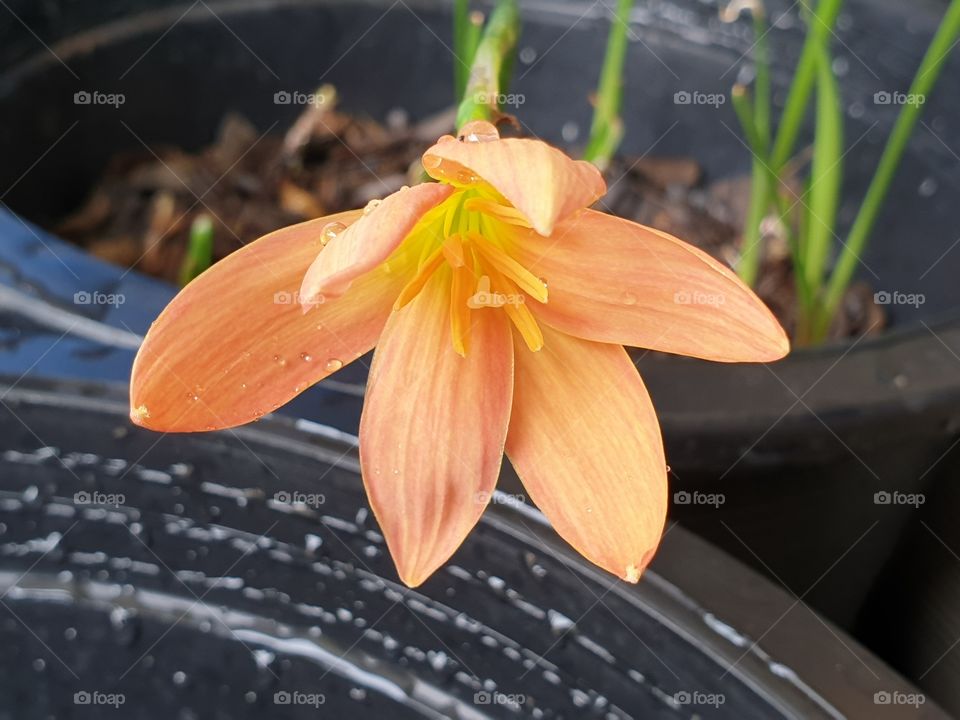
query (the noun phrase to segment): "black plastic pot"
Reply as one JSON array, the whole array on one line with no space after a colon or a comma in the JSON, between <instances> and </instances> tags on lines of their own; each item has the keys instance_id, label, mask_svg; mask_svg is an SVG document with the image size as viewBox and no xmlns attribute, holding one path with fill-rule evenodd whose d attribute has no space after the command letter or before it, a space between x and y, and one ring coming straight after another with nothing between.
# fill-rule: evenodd
<instances>
[{"instance_id":1,"label":"black plastic pot","mask_svg":"<svg viewBox=\"0 0 960 720\"><path fill-rule=\"evenodd\" d=\"M960 251L954 252L956 205L951 189L960 179L956 155L956 60L951 63L907 157L865 262L864 276L879 291L925 294L922 307L890 306L894 328L881 339L803 351L773 366L722 366L675 358L643 357L639 363L661 414L675 486L696 502L674 504L674 517L767 573L844 626L850 626L900 538L918 516L910 504L875 504L877 493L923 493L940 479L938 459L957 437L960 420L960 325L952 316ZM322 80L338 85L345 108L382 117L391 107L407 107L416 118L449 104L448 9L429 3L257 0L170 6L158 1L75 3L8 2L21 20L0 27L0 149L0 187L9 187L3 201L29 218L44 220L78 204L107 159L119 149L173 143L195 148L209 141L226 110L240 111L264 129L293 119L299 108L273 103L278 90L309 90ZM732 130L736 125L731 108L674 104L676 92L726 93L750 44L747 26L719 24L714 4L691 2L638 3L626 94L626 153L695 156L714 178L747 172L749 159ZM837 51L849 113L848 200L841 213L848 222L897 108L873 103L874 92L904 90L942 9L942 2L900 3L852 1L841 20ZM608 22L596 2L560 2L528 7L515 89L526 98L520 116L529 130L554 142L582 143ZM774 74L779 101L801 38L795 15L771 2L770 16L779 19L771 39L778 51ZM125 94L122 106L75 105L74 94L80 91ZM356 418L338 411L328 417L350 431Z\"/></svg>"},{"instance_id":2,"label":"black plastic pot","mask_svg":"<svg viewBox=\"0 0 960 720\"><path fill-rule=\"evenodd\" d=\"M844 634L808 613L792 613L793 599L736 562L675 526L643 583L629 587L578 559L532 510L495 503L452 561L416 592L401 586L365 499L353 444L325 428L276 419L230 433L161 436L129 426L124 389L9 380L0 381L0 478L0 718L384 718L758 718L905 718L904 707L883 704L883 696L920 698L910 717L942 718L940 711Z\"/></svg>"}]
</instances>

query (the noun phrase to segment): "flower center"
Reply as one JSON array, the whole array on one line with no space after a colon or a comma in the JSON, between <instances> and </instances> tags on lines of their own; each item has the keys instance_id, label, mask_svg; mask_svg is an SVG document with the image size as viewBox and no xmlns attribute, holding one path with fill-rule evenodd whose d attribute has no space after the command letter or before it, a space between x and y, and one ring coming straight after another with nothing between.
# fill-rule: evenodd
<instances>
[{"instance_id":1,"label":"flower center","mask_svg":"<svg viewBox=\"0 0 960 720\"><path fill-rule=\"evenodd\" d=\"M423 216L395 253L416 266L416 271L397 299L394 308L401 309L418 295L435 273L449 274L450 318L454 350L464 357L469 350L472 311L503 310L514 325L531 351L539 351L544 343L542 334L527 301L547 303L547 284L524 267L512 257L511 250L530 227L524 216L488 185L451 183L459 187L451 196Z\"/></svg>"}]
</instances>

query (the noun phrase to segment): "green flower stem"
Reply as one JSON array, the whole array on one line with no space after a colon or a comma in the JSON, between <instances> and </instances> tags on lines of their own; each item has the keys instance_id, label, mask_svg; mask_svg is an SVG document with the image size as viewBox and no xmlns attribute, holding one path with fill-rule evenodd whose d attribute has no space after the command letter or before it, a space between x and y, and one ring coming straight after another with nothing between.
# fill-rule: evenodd
<instances>
[{"instance_id":1,"label":"green flower stem","mask_svg":"<svg viewBox=\"0 0 960 720\"><path fill-rule=\"evenodd\" d=\"M455 61L454 70L455 97L458 101L463 97L473 60L483 27L483 16L481 12L469 12L469 0L454 0L454 29L453 36Z\"/></svg>"},{"instance_id":2,"label":"green flower stem","mask_svg":"<svg viewBox=\"0 0 960 720\"><path fill-rule=\"evenodd\" d=\"M792 81L776 135L771 156L772 167L779 174L793 153L798 135L807 109L818 71L818 55L831 34L842 5L842 0L820 0L815 14L811 13L809 19L809 25L801 55Z\"/></svg>"},{"instance_id":3,"label":"green flower stem","mask_svg":"<svg viewBox=\"0 0 960 720\"><path fill-rule=\"evenodd\" d=\"M519 35L520 19L516 0L500 0L493 11L477 45L457 114L457 129L463 127L466 123L476 120L494 121L499 113L499 100L507 86L506 77L512 64L512 56Z\"/></svg>"},{"instance_id":4,"label":"green flower stem","mask_svg":"<svg viewBox=\"0 0 960 720\"><path fill-rule=\"evenodd\" d=\"M601 72L589 139L582 158L592 163L602 170L606 170L621 141L623 134L623 123L620 114L622 99L624 66L627 48L627 34L633 0L618 0L616 13L611 23L603 66Z\"/></svg>"},{"instance_id":5,"label":"green flower stem","mask_svg":"<svg viewBox=\"0 0 960 720\"><path fill-rule=\"evenodd\" d=\"M824 337L851 280L860 256L881 209L909 139L921 115L922 102L907 103L903 105L888 140L863 202L852 226L845 245L830 279L825 295L823 313L818 319L815 331L818 338ZM928 48L909 90L909 95L915 98L926 97L933 88L960 31L960 0L952 0Z\"/></svg>"}]
</instances>

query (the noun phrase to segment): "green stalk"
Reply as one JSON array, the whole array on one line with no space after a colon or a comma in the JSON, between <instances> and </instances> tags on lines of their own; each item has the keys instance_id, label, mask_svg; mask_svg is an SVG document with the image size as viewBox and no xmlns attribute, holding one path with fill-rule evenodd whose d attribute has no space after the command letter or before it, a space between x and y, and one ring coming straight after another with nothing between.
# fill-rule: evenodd
<instances>
[{"instance_id":1,"label":"green stalk","mask_svg":"<svg viewBox=\"0 0 960 720\"><path fill-rule=\"evenodd\" d=\"M178 280L182 288L211 266L213 258L213 224L210 217L206 215L200 215L194 221L191 226L187 251L180 268Z\"/></svg>"},{"instance_id":2,"label":"green stalk","mask_svg":"<svg viewBox=\"0 0 960 720\"><path fill-rule=\"evenodd\" d=\"M605 57L600 77L589 139L582 158L593 163L602 171L606 170L622 139L623 133L623 124L620 112L622 101L624 63L628 44L627 35L633 0L618 0L616 14L612 20L607 42Z\"/></svg>"},{"instance_id":3,"label":"green stalk","mask_svg":"<svg viewBox=\"0 0 960 720\"><path fill-rule=\"evenodd\" d=\"M776 190L776 184L772 183L767 161L770 139L770 82L768 49L766 39L767 28L763 6L759 2L752 8L756 72L755 86L756 100L753 104L752 121L754 137L751 176L751 193L740 258L736 271L748 286L754 286L758 274L762 248L761 224L769 209L771 193ZM741 102L741 110L737 110L738 114L747 106ZM741 118L741 124L746 125L745 118Z\"/></svg>"},{"instance_id":4,"label":"green stalk","mask_svg":"<svg viewBox=\"0 0 960 720\"><path fill-rule=\"evenodd\" d=\"M816 126L808 196L809 222L802 252L807 284L817 297L823 283L827 264L835 235L836 218L839 205L842 178L843 130L843 111L836 79L831 67L832 61L828 47L826 41L818 54L817 79Z\"/></svg>"},{"instance_id":5,"label":"green stalk","mask_svg":"<svg viewBox=\"0 0 960 720\"><path fill-rule=\"evenodd\" d=\"M921 115L921 103L907 103L902 106L879 163L829 282L824 300L824 310L815 329L818 337L824 336L851 280L859 258L882 207L893 178L914 128ZM925 98L933 88L960 31L960 0L952 0L928 48L909 90L910 96Z\"/></svg>"},{"instance_id":6,"label":"green stalk","mask_svg":"<svg viewBox=\"0 0 960 720\"><path fill-rule=\"evenodd\" d=\"M469 75L469 70L472 64L483 26L483 14L477 11L469 12L469 0L455 0L454 9L453 49L455 58L454 73L455 98L459 101L463 96Z\"/></svg>"},{"instance_id":7,"label":"green stalk","mask_svg":"<svg viewBox=\"0 0 960 720\"><path fill-rule=\"evenodd\" d=\"M512 64L512 56L519 34L520 18L516 0L499 0L482 34L471 64L463 96L457 111L457 129L463 127L466 123L476 120L494 121L500 112L498 100L506 88L505 76Z\"/></svg>"},{"instance_id":8,"label":"green stalk","mask_svg":"<svg viewBox=\"0 0 960 720\"><path fill-rule=\"evenodd\" d=\"M798 135L806 112L817 75L819 49L826 43L835 25L843 0L820 0L815 13L810 13L809 24L800 58L792 81L776 135L771 156L772 167L778 175L793 153Z\"/></svg>"}]
</instances>

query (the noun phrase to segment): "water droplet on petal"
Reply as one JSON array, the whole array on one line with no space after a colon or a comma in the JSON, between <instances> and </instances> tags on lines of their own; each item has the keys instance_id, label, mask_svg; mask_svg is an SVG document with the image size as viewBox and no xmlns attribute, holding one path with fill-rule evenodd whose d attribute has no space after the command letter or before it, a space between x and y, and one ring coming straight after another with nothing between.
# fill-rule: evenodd
<instances>
[{"instance_id":1,"label":"water droplet on petal","mask_svg":"<svg viewBox=\"0 0 960 720\"><path fill-rule=\"evenodd\" d=\"M625 305L630 306L636 305L637 301L637 297L634 293L627 291L629 292L624 292L621 298L621 302Z\"/></svg>"},{"instance_id":2,"label":"water droplet on petal","mask_svg":"<svg viewBox=\"0 0 960 720\"><path fill-rule=\"evenodd\" d=\"M500 139L499 131L492 123L482 120L478 120L467 123L460 131L459 137L462 142L488 142L495 141Z\"/></svg>"},{"instance_id":3,"label":"water droplet on petal","mask_svg":"<svg viewBox=\"0 0 960 720\"><path fill-rule=\"evenodd\" d=\"M285 367L287 363L286 359L278 355L274 355L273 360L282 367Z\"/></svg>"},{"instance_id":4,"label":"water droplet on petal","mask_svg":"<svg viewBox=\"0 0 960 720\"><path fill-rule=\"evenodd\" d=\"M340 359L332 358L327 361L325 365L325 369L330 372L335 372L343 367L343 363Z\"/></svg>"},{"instance_id":5,"label":"water droplet on petal","mask_svg":"<svg viewBox=\"0 0 960 720\"><path fill-rule=\"evenodd\" d=\"M325 225L321 234L321 243L324 247L332 240L336 238L339 233L340 233L347 228L343 223L337 222L332 222Z\"/></svg>"},{"instance_id":6,"label":"water droplet on petal","mask_svg":"<svg viewBox=\"0 0 960 720\"><path fill-rule=\"evenodd\" d=\"M373 199L368 202L363 211L363 215L366 216L373 212L383 201L379 199Z\"/></svg>"},{"instance_id":7,"label":"water droplet on petal","mask_svg":"<svg viewBox=\"0 0 960 720\"><path fill-rule=\"evenodd\" d=\"M424 155L422 159L422 163L425 169L433 169L437 168L441 165L443 161L439 156L433 155Z\"/></svg>"},{"instance_id":8,"label":"water droplet on petal","mask_svg":"<svg viewBox=\"0 0 960 720\"><path fill-rule=\"evenodd\" d=\"M301 359L305 362L309 362L312 360L312 356L307 353L301 353L300 355Z\"/></svg>"}]
</instances>

